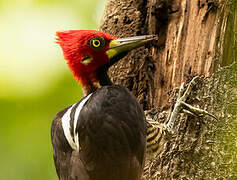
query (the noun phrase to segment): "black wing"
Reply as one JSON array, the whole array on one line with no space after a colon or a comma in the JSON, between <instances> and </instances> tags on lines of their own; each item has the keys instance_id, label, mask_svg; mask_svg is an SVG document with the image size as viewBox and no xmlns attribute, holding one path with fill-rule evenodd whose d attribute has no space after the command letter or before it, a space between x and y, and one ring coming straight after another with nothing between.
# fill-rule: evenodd
<instances>
[{"instance_id":1,"label":"black wing","mask_svg":"<svg viewBox=\"0 0 237 180\"><path fill-rule=\"evenodd\" d=\"M79 115L76 130L79 135L79 153L77 150L73 150L65 137L62 125L62 116L68 111L69 107L58 113L53 121L52 126L51 133L53 148L54 159L57 172L60 180L139 180L142 172L146 145L146 134L145 119L143 111L133 95L125 88L113 85L115 86L105 86L95 91L83 107Z\"/></svg>"},{"instance_id":2,"label":"black wing","mask_svg":"<svg viewBox=\"0 0 237 180\"><path fill-rule=\"evenodd\" d=\"M68 107L63 110L57 114L52 123L51 132L51 139L53 147L53 153L54 161L57 173L58 176L60 180L87 180L89 179L84 167L79 157L79 153L72 149L65 137L62 126L62 122L61 121L63 116L70 107Z\"/></svg>"},{"instance_id":3,"label":"black wing","mask_svg":"<svg viewBox=\"0 0 237 180\"><path fill-rule=\"evenodd\" d=\"M137 102L135 97L124 87L114 85L112 86L105 86L97 90L86 103L80 113L80 120L78 123L77 130L79 134L80 152L80 156L91 179L94 180L135 180L139 179L143 169L144 157L146 146L146 130L144 113L140 106Z\"/></svg>"}]
</instances>

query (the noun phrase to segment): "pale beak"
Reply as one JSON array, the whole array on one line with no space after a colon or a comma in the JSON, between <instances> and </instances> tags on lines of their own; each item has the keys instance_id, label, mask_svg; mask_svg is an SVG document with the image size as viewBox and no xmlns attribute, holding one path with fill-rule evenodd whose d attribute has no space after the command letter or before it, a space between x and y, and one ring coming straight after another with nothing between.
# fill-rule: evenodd
<instances>
[{"instance_id":1,"label":"pale beak","mask_svg":"<svg viewBox=\"0 0 237 180\"><path fill-rule=\"evenodd\" d=\"M106 53L111 62L110 64L112 64L116 62L123 57L130 51L143 45L153 40L157 39L159 38L155 35L142 35L144 36L139 36L124 38L116 39L111 41L109 45L109 50L106 51Z\"/></svg>"}]
</instances>

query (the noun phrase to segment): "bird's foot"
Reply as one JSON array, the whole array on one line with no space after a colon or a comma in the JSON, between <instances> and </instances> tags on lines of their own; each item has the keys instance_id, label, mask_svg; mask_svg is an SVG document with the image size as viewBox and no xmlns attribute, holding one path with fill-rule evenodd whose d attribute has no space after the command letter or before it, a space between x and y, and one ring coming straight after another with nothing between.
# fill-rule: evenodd
<instances>
[{"instance_id":1,"label":"bird's foot","mask_svg":"<svg viewBox=\"0 0 237 180\"><path fill-rule=\"evenodd\" d=\"M197 83L197 81L199 78L199 76L197 76L193 78L189 84L186 90L184 88L184 83L182 83L180 88L179 91L176 103L175 103L173 111L169 114L168 121L165 125L165 126L167 130L172 132L174 131L174 127L175 121L176 120L179 113L182 112L195 116L206 115L210 116L216 119L217 119L215 116L205 110L201 109L198 108L186 103L187 98L189 97L192 90Z\"/></svg>"}]
</instances>

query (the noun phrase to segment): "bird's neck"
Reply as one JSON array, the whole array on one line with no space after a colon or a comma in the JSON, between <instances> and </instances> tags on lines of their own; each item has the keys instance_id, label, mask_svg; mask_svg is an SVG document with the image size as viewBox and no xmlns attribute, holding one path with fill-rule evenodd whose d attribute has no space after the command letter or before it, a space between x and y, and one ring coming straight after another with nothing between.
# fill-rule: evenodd
<instances>
[{"instance_id":1,"label":"bird's neck","mask_svg":"<svg viewBox=\"0 0 237 180\"><path fill-rule=\"evenodd\" d=\"M83 86L83 95L86 96L91 93L95 92L96 90L102 86L111 85L112 85L112 83L107 73L108 69L109 68L103 67L99 68L94 74L92 74L90 78L85 81L87 82L84 82L82 88Z\"/></svg>"}]
</instances>

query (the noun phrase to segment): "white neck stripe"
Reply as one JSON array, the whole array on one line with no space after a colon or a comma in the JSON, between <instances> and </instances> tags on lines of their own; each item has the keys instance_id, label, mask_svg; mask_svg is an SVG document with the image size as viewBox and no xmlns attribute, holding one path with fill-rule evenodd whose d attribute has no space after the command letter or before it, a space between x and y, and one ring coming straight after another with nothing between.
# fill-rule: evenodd
<instances>
[{"instance_id":1,"label":"white neck stripe","mask_svg":"<svg viewBox=\"0 0 237 180\"><path fill-rule=\"evenodd\" d=\"M68 142L73 149L76 149L76 145L73 140L73 137L71 136L70 127L70 116L72 108L77 104L73 104L67 111L63 116L62 119L62 125L64 133L65 136Z\"/></svg>"},{"instance_id":2,"label":"white neck stripe","mask_svg":"<svg viewBox=\"0 0 237 180\"><path fill-rule=\"evenodd\" d=\"M92 94L90 94L82 100L76 108L75 114L74 117L74 123L73 121L74 126L73 133L73 138L70 131L71 128L70 123L71 117L70 119L71 112L73 108L76 104L73 104L67 111L63 116L62 119L62 125L64 133L65 136L68 142L72 148L72 149L77 150L79 149L79 145L78 134L76 131L77 124L79 117L80 112L84 105ZM74 137L74 142L73 140Z\"/></svg>"},{"instance_id":3,"label":"white neck stripe","mask_svg":"<svg viewBox=\"0 0 237 180\"><path fill-rule=\"evenodd\" d=\"M90 94L82 100L76 109L76 111L74 117L74 131L73 129L74 138L77 149L79 149L79 145L78 134L76 131L77 124L79 117L79 113L80 115L81 109L82 109L84 105L90 97L92 94L92 93Z\"/></svg>"}]
</instances>

